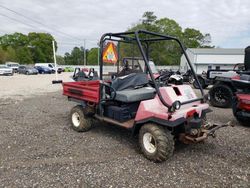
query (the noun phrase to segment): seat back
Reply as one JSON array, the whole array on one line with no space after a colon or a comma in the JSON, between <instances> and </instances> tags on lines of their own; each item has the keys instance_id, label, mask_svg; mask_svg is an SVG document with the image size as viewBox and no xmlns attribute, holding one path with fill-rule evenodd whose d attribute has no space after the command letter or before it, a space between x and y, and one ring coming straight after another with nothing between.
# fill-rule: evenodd
<instances>
[{"instance_id":1,"label":"seat back","mask_svg":"<svg viewBox=\"0 0 250 188\"><path fill-rule=\"evenodd\" d=\"M119 91L129 89L134 89L139 87L143 87L144 85L148 84L148 79L147 74L143 73L131 73L131 74L124 76L115 78L115 79L116 80L112 81L111 86L117 91Z\"/></svg>"}]
</instances>

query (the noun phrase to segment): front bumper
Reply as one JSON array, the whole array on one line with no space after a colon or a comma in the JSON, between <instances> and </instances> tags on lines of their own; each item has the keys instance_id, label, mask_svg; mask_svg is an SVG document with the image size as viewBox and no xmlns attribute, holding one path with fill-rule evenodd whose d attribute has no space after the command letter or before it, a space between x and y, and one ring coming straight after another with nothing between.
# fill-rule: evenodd
<instances>
[{"instance_id":1,"label":"front bumper","mask_svg":"<svg viewBox=\"0 0 250 188\"><path fill-rule=\"evenodd\" d=\"M11 71L2 71L1 73L0 71L0 75L9 75L14 73Z\"/></svg>"},{"instance_id":2,"label":"front bumper","mask_svg":"<svg viewBox=\"0 0 250 188\"><path fill-rule=\"evenodd\" d=\"M215 137L215 131L223 127L227 127L229 126L233 127L234 125L229 121L228 123L222 124L215 124L217 123L212 124L208 123L204 125L203 125L198 129L191 129L191 130L188 134L186 133L182 133L179 138L182 142L187 143L195 143L200 142L206 139L210 136Z\"/></svg>"}]
</instances>

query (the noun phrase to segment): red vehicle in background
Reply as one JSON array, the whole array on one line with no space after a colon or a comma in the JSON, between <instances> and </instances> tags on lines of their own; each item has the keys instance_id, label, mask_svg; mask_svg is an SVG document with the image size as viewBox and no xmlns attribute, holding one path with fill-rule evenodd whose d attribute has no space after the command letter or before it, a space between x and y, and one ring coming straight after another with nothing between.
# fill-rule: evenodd
<instances>
[{"instance_id":1,"label":"red vehicle in background","mask_svg":"<svg viewBox=\"0 0 250 188\"><path fill-rule=\"evenodd\" d=\"M244 63L245 67L245 71L243 71L239 72L239 75L231 79L234 86L237 90L236 95L233 99L233 106L232 104L233 113L236 118L241 124L246 126L250 126L250 46L245 49L245 58Z\"/></svg>"}]
</instances>

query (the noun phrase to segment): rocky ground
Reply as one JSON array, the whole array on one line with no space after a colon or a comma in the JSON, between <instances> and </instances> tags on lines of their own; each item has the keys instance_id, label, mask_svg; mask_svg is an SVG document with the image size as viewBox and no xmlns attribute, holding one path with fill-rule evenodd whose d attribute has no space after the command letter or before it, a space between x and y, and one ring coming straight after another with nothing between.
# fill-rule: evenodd
<instances>
[{"instance_id":1,"label":"rocky ground","mask_svg":"<svg viewBox=\"0 0 250 188\"><path fill-rule=\"evenodd\" d=\"M209 121L225 122L232 120L236 126L218 130L216 139L210 138L204 143L193 145L177 145L174 155L171 159L163 163L156 164L147 160L139 151L137 138L131 137L128 131L112 126L98 123L87 133L77 133L70 128L69 113L74 104L65 98L59 91L22 99L14 97L0 99L0 187L186 187L250 187L250 127L243 127L235 121L230 109L223 109L213 108L214 112L209 115Z\"/></svg>"}]
</instances>

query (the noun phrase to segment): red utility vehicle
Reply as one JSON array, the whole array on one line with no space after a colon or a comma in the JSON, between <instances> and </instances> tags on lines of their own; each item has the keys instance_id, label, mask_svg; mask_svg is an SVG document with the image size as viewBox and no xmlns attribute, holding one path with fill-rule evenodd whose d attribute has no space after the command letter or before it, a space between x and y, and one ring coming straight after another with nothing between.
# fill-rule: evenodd
<instances>
[{"instance_id":1,"label":"red utility vehicle","mask_svg":"<svg viewBox=\"0 0 250 188\"><path fill-rule=\"evenodd\" d=\"M185 56L195 79L198 80L193 68L182 44L178 39L170 36L160 34L142 30L133 32L111 33L104 34L101 38L100 43L100 62L99 79L74 82L63 83L63 94L67 96L70 101L74 101L80 104L71 109L71 120L73 129L77 131L87 131L91 128L92 120L95 119L122 127L131 131L134 135L139 134L139 141L140 147L144 155L150 160L157 162L166 161L173 153L175 140L179 140L185 143L196 143L204 140L209 136L214 136L216 129L227 126L231 123L223 124L210 124L206 119L206 113L211 112L204 96L203 90L199 82L198 83L202 97L197 96L189 85L162 84L160 80L155 78L149 62L150 58L150 50L151 44L173 41L178 43L182 52ZM106 43L115 41L118 47L122 47L121 43L136 45L138 50L142 57L145 68L141 71L129 73L126 75L105 78L103 72L103 50ZM119 66L119 57L118 59L118 68Z\"/></svg>"},{"instance_id":2,"label":"red utility vehicle","mask_svg":"<svg viewBox=\"0 0 250 188\"><path fill-rule=\"evenodd\" d=\"M244 69L246 71L238 71L239 75L232 78L232 83L233 85L237 90L235 97L233 99L233 106L232 104L233 113L236 118L241 124L246 126L250 126L250 46L248 46L245 50Z\"/></svg>"}]
</instances>

